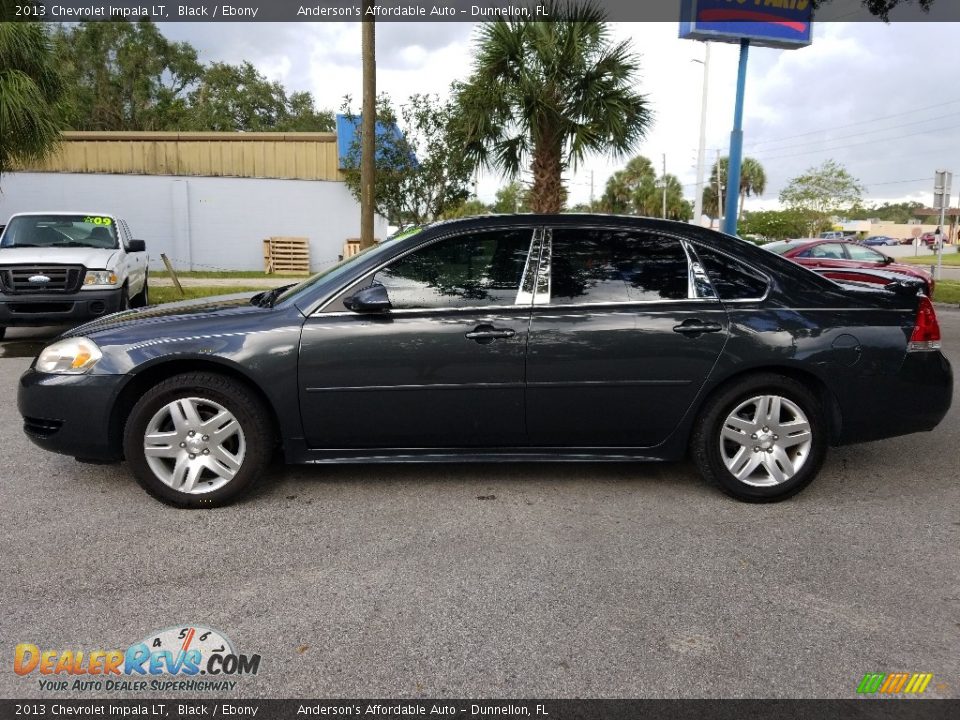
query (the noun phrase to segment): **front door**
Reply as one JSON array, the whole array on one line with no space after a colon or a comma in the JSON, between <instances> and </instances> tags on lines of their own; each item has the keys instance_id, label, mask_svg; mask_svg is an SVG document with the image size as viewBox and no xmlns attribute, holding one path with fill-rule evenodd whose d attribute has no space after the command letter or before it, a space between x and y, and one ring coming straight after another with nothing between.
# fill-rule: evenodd
<instances>
[{"instance_id":1,"label":"front door","mask_svg":"<svg viewBox=\"0 0 960 720\"><path fill-rule=\"evenodd\" d=\"M691 263L681 241L636 229L588 229L556 228L545 237L541 272L549 275L549 283L539 282L533 310L528 345L528 430L532 446L647 447L661 443L678 424L713 367L725 343L728 330L727 315L698 265Z\"/></svg>"},{"instance_id":2,"label":"front door","mask_svg":"<svg viewBox=\"0 0 960 720\"><path fill-rule=\"evenodd\" d=\"M345 291L340 300L360 289L379 284L386 288L392 308L382 312L350 312L338 301L307 319L302 332L299 371L301 413L307 445L316 449L365 448L446 448L523 445L526 441L524 409L525 360L531 296L519 292L534 232L530 228L475 231L430 242L395 260Z\"/></svg>"}]
</instances>

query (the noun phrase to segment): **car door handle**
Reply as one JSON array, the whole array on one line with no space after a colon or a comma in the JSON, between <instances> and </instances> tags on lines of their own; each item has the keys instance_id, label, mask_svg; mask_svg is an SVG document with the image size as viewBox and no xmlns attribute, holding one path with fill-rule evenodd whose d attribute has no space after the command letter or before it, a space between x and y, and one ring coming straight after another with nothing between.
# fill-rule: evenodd
<instances>
[{"instance_id":1,"label":"car door handle","mask_svg":"<svg viewBox=\"0 0 960 720\"><path fill-rule=\"evenodd\" d=\"M713 322L707 322L697 319L688 319L682 323L673 327L673 331L678 333L695 335L696 334L721 331L723 327L721 324Z\"/></svg>"},{"instance_id":2,"label":"car door handle","mask_svg":"<svg viewBox=\"0 0 960 720\"><path fill-rule=\"evenodd\" d=\"M502 339L514 337L517 331L508 328L502 329L496 328L490 325L480 325L472 331L466 333L465 337L481 344L486 344L492 342L497 339Z\"/></svg>"}]
</instances>

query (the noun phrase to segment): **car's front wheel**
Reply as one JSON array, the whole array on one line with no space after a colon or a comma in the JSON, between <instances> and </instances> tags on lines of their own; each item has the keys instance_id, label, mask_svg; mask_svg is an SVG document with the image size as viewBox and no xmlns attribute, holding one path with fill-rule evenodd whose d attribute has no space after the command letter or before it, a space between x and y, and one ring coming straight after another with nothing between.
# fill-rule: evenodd
<instances>
[{"instance_id":1,"label":"car's front wheel","mask_svg":"<svg viewBox=\"0 0 960 720\"><path fill-rule=\"evenodd\" d=\"M820 402L806 386L792 378L764 373L744 379L719 392L704 408L691 441L692 456L702 475L733 497L747 502L770 502L788 498L803 489L817 474L824 460L827 447L826 427Z\"/></svg>"},{"instance_id":2,"label":"car's front wheel","mask_svg":"<svg viewBox=\"0 0 960 720\"><path fill-rule=\"evenodd\" d=\"M234 501L250 488L267 466L273 446L269 414L261 401L244 385L230 378L213 373L198 372L178 375L163 381L146 393L133 407L124 429L124 452L137 480L146 491L166 503L181 507L218 507Z\"/></svg>"},{"instance_id":3,"label":"car's front wheel","mask_svg":"<svg viewBox=\"0 0 960 720\"><path fill-rule=\"evenodd\" d=\"M3 340L5 336L6 331L6 327L0 326L0 340Z\"/></svg>"}]
</instances>

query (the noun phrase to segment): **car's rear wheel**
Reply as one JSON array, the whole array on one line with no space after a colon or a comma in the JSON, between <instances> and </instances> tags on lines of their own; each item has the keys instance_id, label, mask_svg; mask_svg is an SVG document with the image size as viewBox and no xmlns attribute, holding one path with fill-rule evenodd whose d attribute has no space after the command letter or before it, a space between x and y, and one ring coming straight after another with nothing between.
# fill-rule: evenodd
<instances>
[{"instance_id":1,"label":"car's rear wheel","mask_svg":"<svg viewBox=\"0 0 960 720\"><path fill-rule=\"evenodd\" d=\"M181 507L218 507L234 501L250 488L266 467L273 447L269 416L261 401L241 383L214 373L198 372L174 376L155 386L138 401L129 415L124 432L125 455L140 485L152 495L169 504Z\"/></svg>"},{"instance_id":2,"label":"car's rear wheel","mask_svg":"<svg viewBox=\"0 0 960 720\"><path fill-rule=\"evenodd\" d=\"M813 480L823 463L827 447L826 427L820 402L810 390L798 381L781 375L764 374L746 378L720 391L705 406L691 441L692 456L702 475L733 497L747 502L769 502L785 499L800 491Z\"/></svg>"},{"instance_id":3,"label":"car's rear wheel","mask_svg":"<svg viewBox=\"0 0 960 720\"><path fill-rule=\"evenodd\" d=\"M3 340L5 336L6 331L6 327L0 326L0 340Z\"/></svg>"}]
</instances>

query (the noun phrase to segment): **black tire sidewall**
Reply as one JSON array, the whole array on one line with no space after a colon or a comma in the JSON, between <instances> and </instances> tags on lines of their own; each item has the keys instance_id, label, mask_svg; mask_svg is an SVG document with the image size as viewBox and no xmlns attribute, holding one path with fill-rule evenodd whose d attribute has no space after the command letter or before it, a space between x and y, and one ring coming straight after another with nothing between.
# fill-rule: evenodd
<instances>
[{"instance_id":1,"label":"black tire sidewall","mask_svg":"<svg viewBox=\"0 0 960 720\"><path fill-rule=\"evenodd\" d=\"M792 378L776 375L760 375L737 382L721 392L709 402L694 438L693 456L703 475L716 484L726 493L740 500L751 502L772 502L788 498L805 488L817 475L825 459L828 443L827 427L820 401L807 387ZM810 455L800 470L786 482L771 487L757 487L741 482L730 473L723 462L719 440L723 425L730 412L739 404L750 398L762 394L779 395L797 404L807 417L812 435Z\"/></svg>"},{"instance_id":2,"label":"black tire sidewall","mask_svg":"<svg viewBox=\"0 0 960 720\"><path fill-rule=\"evenodd\" d=\"M217 507L231 503L244 494L263 472L270 458L271 447L269 426L265 420L265 410L255 396L241 384L227 377L210 373L189 373L167 379L146 393L134 406L125 424L123 442L126 459L137 481L148 493L166 503L185 508ZM149 421L162 407L175 400L183 397L198 397L211 400L228 409L240 424L245 436L246 454L242 466L233 479L217 490L200 494L181 493L168 486L155 476L147 463L143 450L143 437Z\"/></svg>"}]
</instances>

